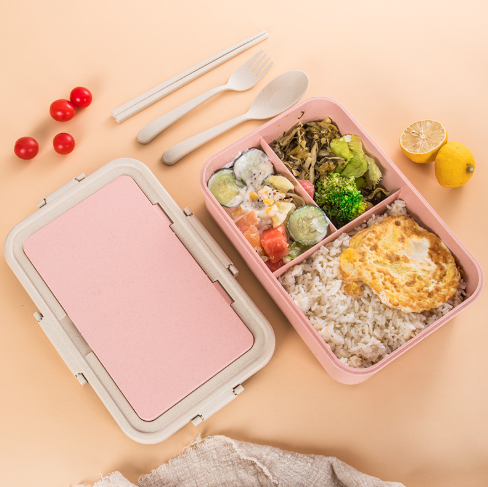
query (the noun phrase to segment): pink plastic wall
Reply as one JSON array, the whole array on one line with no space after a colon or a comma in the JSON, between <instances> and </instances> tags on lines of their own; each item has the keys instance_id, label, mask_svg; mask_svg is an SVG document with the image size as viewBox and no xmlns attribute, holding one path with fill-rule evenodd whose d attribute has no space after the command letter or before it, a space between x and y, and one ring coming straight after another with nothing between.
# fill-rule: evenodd
<instances>
[{"instance_id":1,"label":"pink plastic wall","mask_svg":"<svg viewBox=\"0 0 488 487\"><path fill-rule=\"evenodd\" d=\"M344 107L333 99L327 98L310 98L296 105L210 158L203 167L200 176L200 182L207 208L217 223L234 245L259 280L280 308L323 366L334 379L347 384L354 384L362 382L367 379L443 325L469 305L478 297L483 285L483 275L479 265L467 250L426 201L375 142ZM277 277L291 267L306 259L319 247L333 240L340 234L351 230L369 218L372 214L383 213L388 203L400 197L406 202L410 215L423 227L437 234L449 248L463 270L463 276L467 284L467 297L461 304L375 365L365 369L353 369L339 361L332 351L278 281ZM282 174L294 183L296 192L303 195L303 191L300 185L272 151L269 144L293 126L299 119L304 122L315 120L323 120L328 115L338 126L342 134L352 133L360 136L367 153L374 157L380 165L383 175L382 185L393 192L390 197L338 231L332 225L331 232L326 239L286 266L273 273L269 270L207 188L207 182L212 173L232 161L238 153L252 147L261 148L267 152L275 166L276 172Z\"/></svg>"}]
</instances>

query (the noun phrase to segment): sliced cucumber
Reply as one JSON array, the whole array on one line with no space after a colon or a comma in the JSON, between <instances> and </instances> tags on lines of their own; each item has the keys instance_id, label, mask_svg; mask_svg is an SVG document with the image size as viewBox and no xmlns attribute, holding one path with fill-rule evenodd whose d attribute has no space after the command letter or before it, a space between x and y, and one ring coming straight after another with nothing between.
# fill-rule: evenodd
<instances>
[{"instance_id":1,"label":"sliced cucumber","mask_svg":"<svg viewBox=\"0 0 488 487\"><path fill-rule=\"evenodd\" d=\"M253 148L246 151L236 158L233 166L236 177L256 189L260 189L261 186L264 180L274 172L274 168L266 153L258 149Z\"/></svg>"},{"instance_id":2,"label":"sliced cucumber","mask_svg":"<svg viewBox=\"0 0 488 487\"><path fill-rule=\"evenodd\" d=\"M329 221L325 214L320 208L313 206L302 206L291 214L288 220L287 227L289 234L293 240L305 246L313 246L325 238L328 229Z\"/></svg>"},{"instance_id":3,"label":"sliced cucumber","mask_svg":"<svg viewBox=\"0 0 488 487\"><path fill-rule=\"evenodd\" d=\"M210 191L221 205L227 207L234 207L240 205L244 199L246 185L241 180L237 179L232 169L225 168L217 171L209 178L208 187Z\"/></svg>"}]
</instances>

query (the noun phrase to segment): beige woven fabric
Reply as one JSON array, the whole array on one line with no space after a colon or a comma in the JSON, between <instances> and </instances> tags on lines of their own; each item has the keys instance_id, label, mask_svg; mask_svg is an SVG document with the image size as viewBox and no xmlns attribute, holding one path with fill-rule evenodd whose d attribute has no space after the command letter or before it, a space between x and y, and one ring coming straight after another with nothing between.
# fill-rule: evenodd
<instances>
[{"instance_id":1,"label":"beige woven fabric","mask_svg":"<svg viewBox=\"0 0 488 487\"><path fill-rule=\"evenodd\" d=\"M333 457L299 454L268 446L259 445L233 440L224 436L213 436L193 443L179 456L162 465L151 473L140 478L137 487L229 487L237 486L250 487L311 487L315 486L334 487L403 487L403 484L395 482L385 482L359 472L350 466ZM96 483L93 487L136 487L133 483L124 478L120 472L114 472Z\"/></svg>"}]
</instances>

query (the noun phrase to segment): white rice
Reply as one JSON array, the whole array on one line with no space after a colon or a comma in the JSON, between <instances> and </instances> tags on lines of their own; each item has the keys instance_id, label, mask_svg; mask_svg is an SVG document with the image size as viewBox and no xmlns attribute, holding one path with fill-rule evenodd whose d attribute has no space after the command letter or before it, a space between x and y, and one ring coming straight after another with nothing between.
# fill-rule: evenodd
<instances>
[{"instance_id":1,"label":"white rice","mask_svg":"<svg viewBox=\"0 0 488 487\"><path fill-rule=\"evenodd\" d=\"M335 354L343 363L356 368L365 368L375 364L433 323L463 301L466 295L466 285L462 278L456 292L446 303L435 309L418 313L406 313L388 307L382 303L369 286L364 285L363 297L354 297L345 293L339 270L339 256L349 245L350 238L362 229L368 227L390 215L408 215L405 202L397 199L383 215L376 215L348 234L344 233L318 250L307 260L294 266L279 278L280 282Z\"/></svg>"}]
</instances>

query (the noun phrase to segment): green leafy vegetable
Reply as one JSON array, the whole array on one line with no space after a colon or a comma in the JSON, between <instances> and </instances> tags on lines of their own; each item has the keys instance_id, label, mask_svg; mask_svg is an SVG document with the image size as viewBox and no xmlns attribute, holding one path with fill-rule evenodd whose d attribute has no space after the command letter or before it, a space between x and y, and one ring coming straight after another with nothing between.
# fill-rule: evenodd
<instances>
[{"instance_id":1,"label":"green leafy vegetable","mask_svg":"<svg viewBox=\"0 0 488 487\"><path fill-rule=\"evenodd\" d=\"M370 188L375 188L382 178L382 174L375 162L374 159L366 155L365 155L368 165L368 169L366 175L367 182Z\"/></svg>"},{"instance_id":2,"label":"green leafy vegetable","mask_svg":"<svg viewBox=\"0 0 488 487\"><path fill-rule=\"evenodd\" d=\"M359 190L366 186L366 181L365 177L360 177L355 179L356 188Z\"/></svg>"},{"instance_id":3,"label":"green leafy vegetable","mask_svg":"<svg viewBox=\"0 0 488 487\"><path fill-rule=\"evenodd\" d=\"M350 150L354 155L364 155L364 151L363 149L362 142L359 136L351 134L352 135L347 135L343 137L347 142Z\"/></svg>"},{"instance_id":4,"label":"green leafy vegetable","mask_svg":"<svg viewBox=\"0 0 488 487\"><path fill-rule=\"evenodd\" d=\"M295 241L291 245L289 249L289 253L287 257L291 258L289 259L294 259L312 247L310 246L306 246L299 243Z\"/></svg>"},{"instance_id":5,"label":"green leafy vegetable","mask_svg":"<svg viewBox=\"0 0 488 487\"><path fill-rule=\"evenodd\" d=\"M357 183L357 187L363 189L373 190L380 181L382 176L381 172L373 159L364 152L361 140L357 135L346 135L332 140L330 144L331 149L334 155L344 158L346 163L339 167L334 171L345 177L352 176L357 179L364 177L364 181Z\"/></svg>"},{"instance_id":6,"label":"green leafy vegetable","mask_svg":"<svg viewBox=\"0 0 488 487\"><path fill-rule=\"evenodd\" d=\"M368 168L368 164L366 159L364 155L356 154L354 156L340 172L340 174L344 177L352 176L354 178L358 178L364 175Z\"/></svg>"},{"instance_id":7,"label":"green leafy vegetable","mask_svg":"<svg viewBox=\"0 0 488 487\"><path fill-rule=\"evenodd\" d=\"M331 140L330 145L331 151L332 149L333 154L346 160L347 161L351 160L354 154L350 150L347 142L344 137L342 137Z\"/></svg>"}]
</instances>

